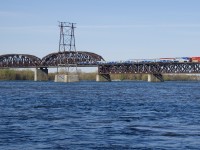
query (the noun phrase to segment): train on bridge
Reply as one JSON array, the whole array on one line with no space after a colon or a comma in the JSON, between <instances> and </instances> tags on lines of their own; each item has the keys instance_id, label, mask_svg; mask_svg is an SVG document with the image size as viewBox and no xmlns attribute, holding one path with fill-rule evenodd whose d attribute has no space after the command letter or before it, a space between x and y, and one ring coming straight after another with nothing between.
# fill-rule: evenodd
<instances>
[{"instance_id":1,"label":"train on bridge","mask_svg":"<svg viewBox=\"0 0 200 150\"><path fill-rule=\"evenodd\" d=\"M174 58L163 58L147 59L132 59L124 61L97 61L97 64L101 65L106 64L117 64L122 63L126 64L139 63L182 63L186 62L184 63L193 62L200 62L200 57L176 57Z\"/></svg>"},{"instance_id":2,"label":"train on bridge","mask_svg":"<svg viewBox=\"0 0 200 150\"><path fill-rule=\"evenodd\" d=\"M148 59L133 59L126 61L98 61L98 74L101 75L108 80L112 80L110 78L110 74L148 74L148 81L152 81L154 77L156 78L160 81L164 81L162 75L165 74L200 74L200 57L177 57L175 58L168 58Z\"/></svg>"}]
</instances>

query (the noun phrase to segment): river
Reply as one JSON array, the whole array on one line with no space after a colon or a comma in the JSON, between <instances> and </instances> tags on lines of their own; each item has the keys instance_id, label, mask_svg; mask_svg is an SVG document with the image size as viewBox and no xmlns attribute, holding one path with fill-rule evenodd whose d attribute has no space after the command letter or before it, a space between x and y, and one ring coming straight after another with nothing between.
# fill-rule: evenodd
<instances>
[{"instance_id":1,"label":"river","mask_svg":"<svg viewBox=\"0 0 200 150\"><path fill-rule=\"evenodd\" d=\"M26 150L30 149L93 149L97 150L114 149L172 149L176 150L191 149L199 149L200 145L200 82L170 82L158 83L136 82L86 82L66 83L19 81L0 81L0 149L8 150L13 149L22 149Z\"/></svg>"}]
</instances>

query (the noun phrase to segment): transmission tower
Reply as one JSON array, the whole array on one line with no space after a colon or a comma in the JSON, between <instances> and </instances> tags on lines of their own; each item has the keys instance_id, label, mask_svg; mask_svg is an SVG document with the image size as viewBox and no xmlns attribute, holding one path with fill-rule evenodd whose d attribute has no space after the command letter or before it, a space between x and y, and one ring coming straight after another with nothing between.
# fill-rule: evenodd
<instances>
[{"instance_id":1,"label":"transmission tower","mask_svg":"<svg viewBox=\"0 0 200 150\"><path fill-rule=\"evenodd\" d=\"M60 32L59 47L59 52L71 51L75 51L76 53L75 38L74 32L75 24L76 23L63 22L59 22Z\"/></svg>"},{"instance_id":2,"label":"transmission tower","mask_svg":"<svg viewBox=\"0 0 200 150\"><path fill-rule=\"evenodd\" d=\"M58 63L57 70L57 74L58 72L58 68L61 67L65 67L66 73L68 74L73 71L74 68L76 73L77 71L76 54L75 38L74 31L75 27L75 23L63 22L59 22L60 31L59 46L59 59L58 57L60 63ZM70 59L69 57L70 54Z\"/></svg>"}]
</instances>

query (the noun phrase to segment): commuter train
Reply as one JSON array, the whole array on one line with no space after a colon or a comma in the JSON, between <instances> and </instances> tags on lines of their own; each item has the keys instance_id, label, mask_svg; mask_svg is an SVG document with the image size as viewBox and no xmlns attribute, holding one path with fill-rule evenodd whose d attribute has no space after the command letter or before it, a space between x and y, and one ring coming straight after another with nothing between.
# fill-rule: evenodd
<instances>
[{"instance_id":1,"label":"commuter train","mask_svg":"<svg viewBox=\"0 0 200 150\"><path fill-rule=\"evenodd\" d=\"M136 63L177 63L192 62L200 62L200 57L176 57L174 58L164 58L148 59L132 59L125 61L98 61L97 64L114 64L125 63L129 64Z\"/></svg>"}]
</instances>

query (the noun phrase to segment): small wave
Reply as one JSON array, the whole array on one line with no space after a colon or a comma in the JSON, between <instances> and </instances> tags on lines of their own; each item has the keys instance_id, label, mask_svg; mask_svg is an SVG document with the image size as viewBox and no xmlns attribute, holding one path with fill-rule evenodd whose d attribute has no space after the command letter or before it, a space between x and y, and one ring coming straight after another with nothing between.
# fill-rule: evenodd
<instances>
[{"instance_id":1,"label":"small wave","mask_svg":"<svg viewBox=\"0 0 200 150\"><path fill-rule=\"evenodd\" d=\"M183 134L172 132L165 132L167 133L163 133L162 136L176 137L177 136L186 136Z\"/></svg>"}]
</instances>

